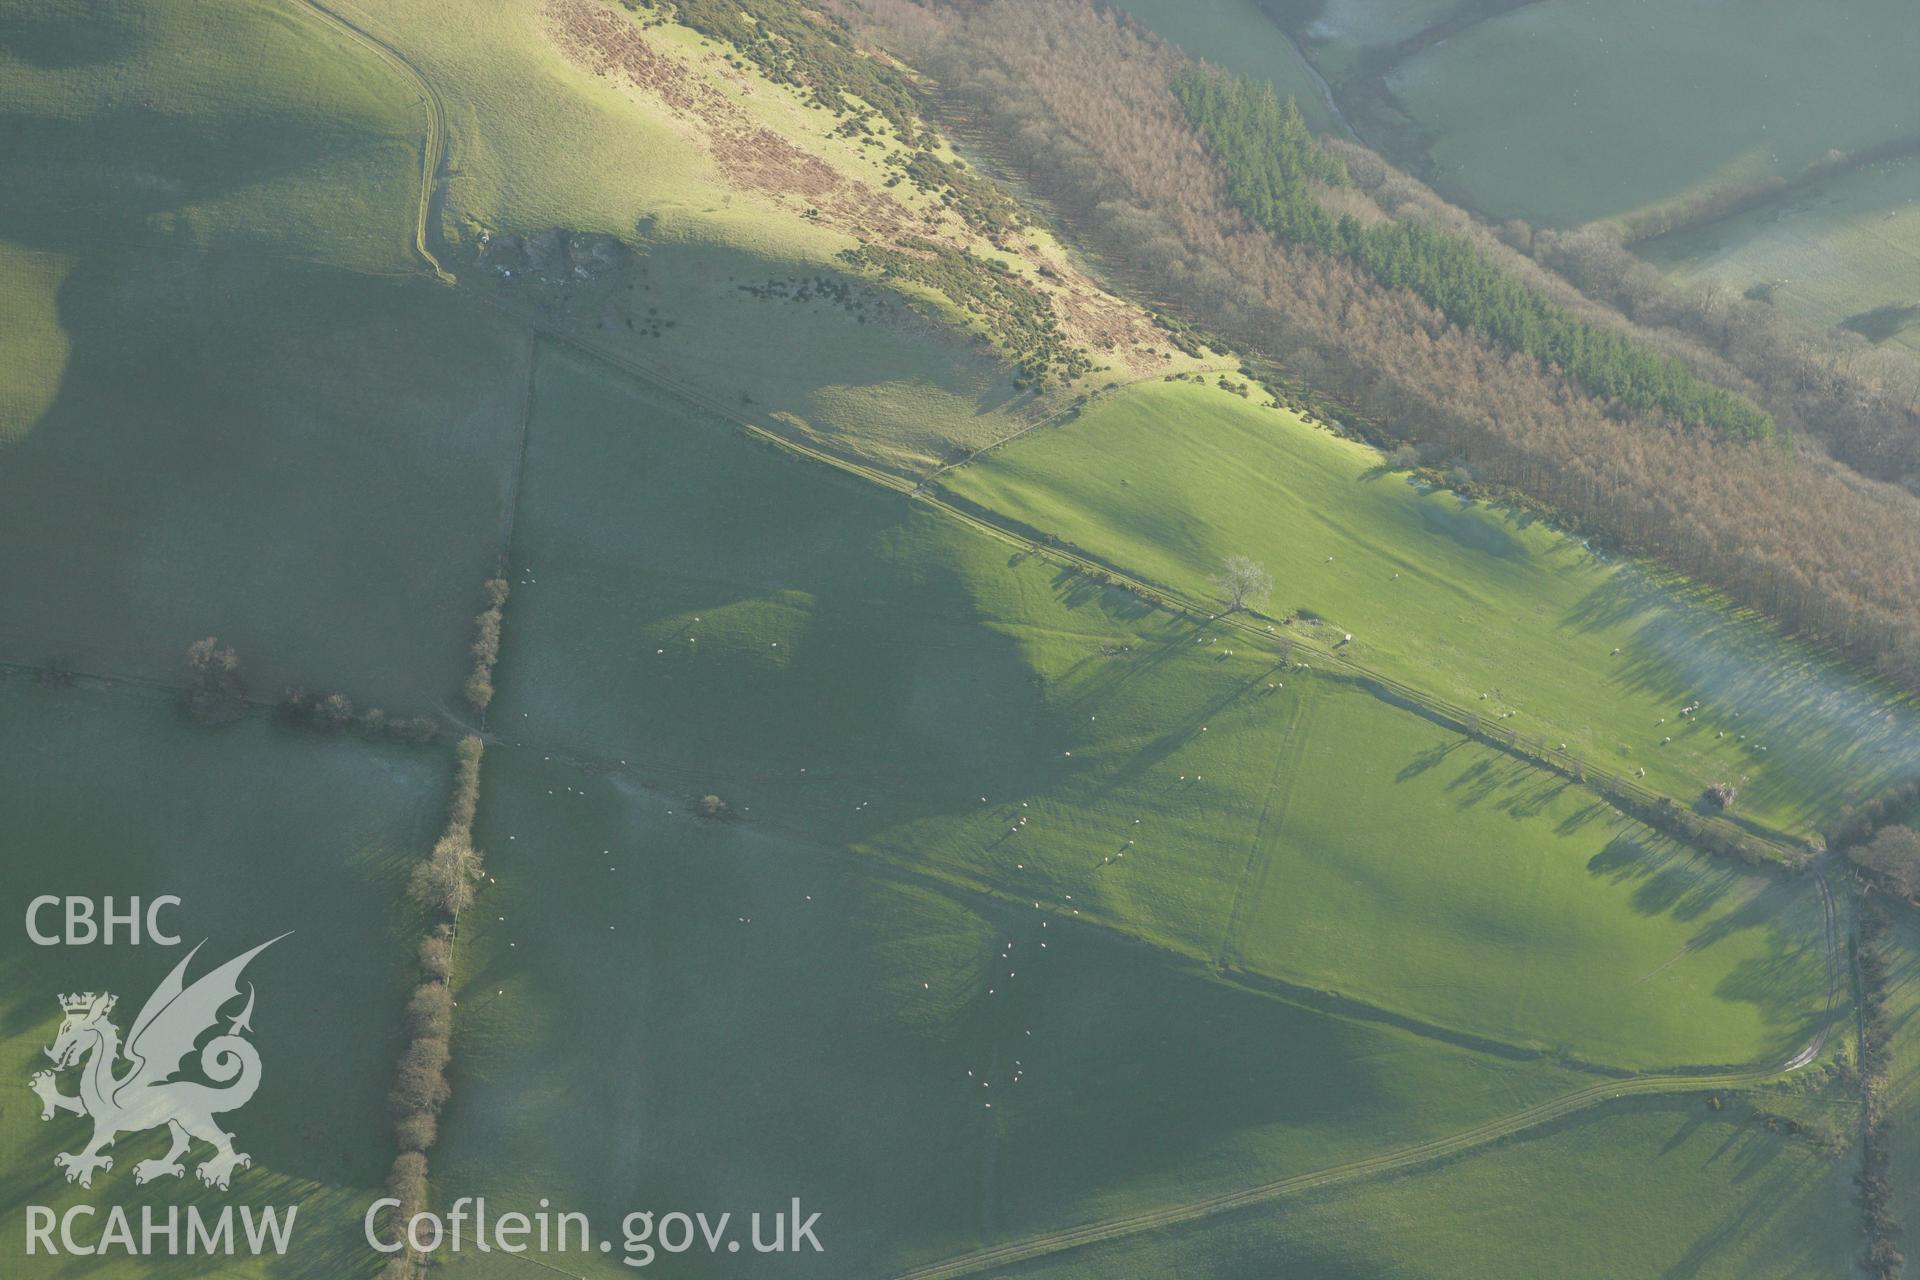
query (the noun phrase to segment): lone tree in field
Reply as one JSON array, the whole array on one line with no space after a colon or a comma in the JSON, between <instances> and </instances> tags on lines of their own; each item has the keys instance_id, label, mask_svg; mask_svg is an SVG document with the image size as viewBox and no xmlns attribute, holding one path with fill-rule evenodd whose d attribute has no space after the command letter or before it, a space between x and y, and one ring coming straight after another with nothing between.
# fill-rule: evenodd
<instances>
[{"instance_id":1,"label":"lone tree in field","mask_svg":"<svg viewBox=\"0 0 1920 1280\"><path fill-rule=\"evenodd\" d=\"M216 637L209 637L189 645L186 658L189 674L188 703L193 716L202 724L215 725L238 719L246 710L245 687L239 672L239 660L233 647L221 644Z\"/></svg>"},{"instance_id":2,"label":"lone tree in field","mask_svg":"<svg viewBox=\"0 0 1920 1280\"><path fill-rule=\"evenodd\" d=\"M1237 612L1263 603L1271 593L1273 586L1272 579L1263 565L1243 555L1233 555L1224 560L1222 572L1214 579L1214 585L1225 601L1229 612Z\"/></svg>"}]
</instances>

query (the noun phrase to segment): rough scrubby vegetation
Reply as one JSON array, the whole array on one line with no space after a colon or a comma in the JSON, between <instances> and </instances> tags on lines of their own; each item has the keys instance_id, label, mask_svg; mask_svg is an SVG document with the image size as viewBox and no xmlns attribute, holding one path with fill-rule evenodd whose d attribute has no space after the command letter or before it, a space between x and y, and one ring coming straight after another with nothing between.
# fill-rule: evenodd
<instances>
[{"instance_id":1,"label":"rough scrubby vegetation","mask_svg":"<svg viewBox=\"0 0 1920 1280\"><path fill-rule=\"evenodd\" d=\"M990 180L973 171L957 158L948 161L930 149L891 153L886 163L900 169L902 178L909 180L918 188L935 195L993 243L1004 244L1006 236L1029 224L1029 219L1021 206Z\"/></svg>"},{"instance_id":2,"label":"rough scrubby vegetation","mask_svg":"<svg viewBox=\"0 0 1920 1280\"><path fill-rule=\"evenodd\" d=\"M884 280L907 282L937 291L979 324L994 343L1019 370L1021 385L1040 385L1052 378L1070 382L1094 367L1085 349L1073 346L1062 331L1050 299L994 259L913 236L900 247L868 245L841 254L850 265L879 269Z\"/></svg>"},{"instance_id":3,"label":"rough scrubby vegetation","mask_svg":"<svg viewBox=\"0 0 1920 1280\"><path fill-rule=\"evenodd\" d=\"M621 0L629 10L680 23L711 38L727 42L771 80L805 91L810 101L842 120L842 129L852 134L870 133L876 119L883 121L907 144L916 145L927 138L910 80L898 65L857 49L842 28L822 20L818 12L790 0Z\"/></svg>"}]
</instances>

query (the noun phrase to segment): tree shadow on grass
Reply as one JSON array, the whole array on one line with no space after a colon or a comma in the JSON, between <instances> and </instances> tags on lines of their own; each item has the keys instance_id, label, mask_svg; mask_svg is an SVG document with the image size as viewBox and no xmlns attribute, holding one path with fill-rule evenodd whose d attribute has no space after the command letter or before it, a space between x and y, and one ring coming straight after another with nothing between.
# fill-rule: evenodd
<instances>
[{"instance_id":1,"label":"tree shadow on grass","mask_svg":"<svg viewBox=\"0 0 1920 1280\"><path fill-rule=\"evenodd\" d=\"M1726 863L1711 863L1679 842L1642 828L1638 833L1617 835L1587 862L1589 875L1634 887L1628 901L1633 909L1643 915L1668 915L1683 921L1699 918L1717 906L1728 892L1740 885L1746 876ZM1691 945L1705 945L1714 938L1696 939Z\"/></svg>"},{"instance_id":2,"label":"tree shadow on grass","mask_svg":"<svg viewBox=\"0 0 1920 1280\"><path fill-rule=\"evenodd\" d=\"M1405 782L1444 763L1447 757L1457 750L1467 745L1467 739L1462 738L1439 744L1418 754L1398 771L1395 777L1395 782Z\"/></svg>"},{"instance_id":3,"label":"tree shadow on grass","mask_svg":"<svg viewBox=\"0 0 1920 1280\"><path fill-rule=\"evenodd\" d=\"M1765 762L1790 772L1793 790L1819 797L1825 809L1870 789L1920 775L1920 732L1915 711L1827 658L1798 646L1763 621L1737 614L1702 588L1663 581L1631 567L1611 575L1564 618L1561 625L1594 630L1639 623L1628 652L1616 658L1605 676L1608 686L1673 704L1699 698L1704 706L1686 727L1692 735L1713 731L1747 736L1749 748L1769 747Z\"/></svg>"}]
</instances>

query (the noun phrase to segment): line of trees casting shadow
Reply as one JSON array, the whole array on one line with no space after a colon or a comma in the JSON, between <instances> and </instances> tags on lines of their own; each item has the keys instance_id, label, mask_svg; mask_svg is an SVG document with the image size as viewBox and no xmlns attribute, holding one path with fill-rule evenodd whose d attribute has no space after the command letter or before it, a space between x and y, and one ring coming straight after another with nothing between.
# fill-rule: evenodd
<instances>
[{"instance_id":1,"label":"line of trees casting shadow","mask_svg":"<svg viewBox=\"0 0 1920 1280\"><path fill-rule=\"evenodd\" d=\"M387 1195L399 1202L382 1226L385 1243L405 1243L405 1225L428 1206L428 1154L438 1137L438 1118L452 1094L447 1075L454 1004L451 986L457 919L471 904L484 872L484 856L473 844L473 824L478 805L484 742L471 734L458 743L454 786L444 830L428 855L414 866L408 893L431 922L417 949L421 978L405 1009L407 1042L398 1062L388 1100L397 1151L386 1182ZM411 1280L420 1273L419 1260L406 1248L388 1258L382 1280Z\"/></svg>"},{"instance_id":2,"label":"line of trees casting shadow","mask_svg":"<svg viewBox=\"0 0 1920 1280\"><path fill-rule=\"evenodd\" d=\"M1847 400L1849 420L1870 418L1887 397L1822 352L1796 357L1784 382L1769 374L1766 355L1792 347L1777 336L1722 359L1677 331L1651 331L1607 310L1363 148L1329 143L1356 181L1331 197L1376 219L1403 208L1472 243L1590 324L1628 333L1753 398L1796 431L1794 449L1756 448L1726 434L1689 427L1669 414L1597 398L1552 366L1456 324L1412 289L1389 287L1352 259L1288 241L1251 221L1230 199L1229 176L1173 92L1173 80L1194 65L1182 53L1090 0L1039 0L925 8L908 0L864 0L832 6L932 74L945 101L975 122L975 136L1044 197L1112 273L1240 346L1277 362L1286 375L1339 397L1369 436L1429 442L1488 482L1550 505L1566 522L1629 552L1654 557L1915 690L1920 690L1920 500L1843 468L1800 442L1816 409Z\"/></svg>"}]
</instances>

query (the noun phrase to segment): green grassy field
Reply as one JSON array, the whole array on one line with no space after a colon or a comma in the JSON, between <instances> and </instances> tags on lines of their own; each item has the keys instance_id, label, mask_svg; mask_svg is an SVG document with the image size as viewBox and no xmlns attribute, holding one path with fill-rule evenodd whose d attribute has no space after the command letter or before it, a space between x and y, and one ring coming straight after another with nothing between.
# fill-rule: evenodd
<instances>
[{"instance_id":1,"label":"green grassy field","mask_svg":"<svg viewBox=\"0 0 1920 1280\"><path fill-rule=\"evenodd\" d=\"M1816 185L1750 212L1636 246L1636 251L1686 286L1712 281L1737 294L1763 288L1783 313L1825 329L1850 322L1871 339L1920 348L1920 230L1920 159L1908 158L1880 163ZM1884 310L1885 320L1876 326L1874 312Z\"/></svg>"},{"instance_id":2,"label":"green grassy field","mask_svg":"<svg viewBox=\"0 0 1920 1280\"><path fill-rule=\"evenodd\" d=\"M283 730L259 716L214 731L196 727L175 700L129 688L42 689L20 676L0 677L0 731L9 765L0 775L0 811L9 815L5 906L10 923L0 955L0 1075L8 1084L0 1116L0 1198L7 1255L24 1256L24 1204L198 1204L212 1212L222 1204L300 1205L296 1247L285 1260L232 1261L220 1275L318 1278L369 1274L375 1269L359 1233L359 1218L381 1184L390 1154L385 1097L399 1043L399 1010L412 975L412 923L401 904L406 869L439 827L448 771L443 750L375 745ZM264 1067L259 1094L226 1122L254 1164L236 1173L231 1196L203 1189L193 1178L135 1189L131 1167L167 1147L163 1132L123 1136L89 1194L66 1184L51 1157L85 1142L86 1123L66 1114L44 1124L26 1083L59 1025L61 992L109 989L121 998L115 1020L124 1035L145 999L192 945L206 939L194 976L287 929L295 931L248 966L259 996L252 1025ZM37 947L21 927L29 899L43 894L184 899L162 920L183 938L183 946ZM38 1258L22 1276L205 1275L202 1262Z\"/></svg>"},{"instance_id":3,"label":"green grassy field","mask_svg":"<svg viewBox=\"0 0 1920 1280\"><path fill-rule=\"evenodd\" d=\"M106 246L221 247L257 254L322 259L360 270L405 271L425 114L410 86L302 6L258 0L218 0L202 5L28 0L0 22L0 239L44 250L95 250Z\"/></svg>"},{"instance_id":4,"label":"green grassy field","mask_svg":"<svg viewBox=\"0 0 1920 1280\"><path fill-rule=\"evenodd\" d=\"M0 615L0 660L175 680L186 643L216 631L239 648L258 693L275 697L286 682L338 689L393 710L427 711L456 697L475 594L497 557L525 387L525 338L491 311L419 280L409 246L425 111L403 80L304 8L236 0L207 5L79 6L48 1L11 14L0 50L0 259L0 325L20 340L0 345L0 594L16 604Z\"/></svg>"},{"instance_id":5,"label":"green grassy field","mask_svg":"<svg viewBox=\"0 0 1920 1280\"><path fill-rule=\"evenodd\" d=\"M798 1274L875 1275L1002 1238L1316 1167L1495 1116L1572 1088L1579 1078L1543 1062L1493 1058L1393 1029L1336 1018L1221 983L1148 948L1049 912L872 866L748 811L723 824L694 817L677 791L515 747L489 753L484 841L496 879L462 928L458 1091L434 1165L442 1194L484 1194L501 1206L545 1196L608 1221L633 1208L774 1209L795 1195L822 1213L826 1257L782 1261ZM726 1274L690 1259L691 1274Z\"/></svg>"},{"instance_id":6,"label":"green grassy field","mask_svg":"<svg viewBox=\"0 0 1920 1280\"><path fill-rule=\"evenodd\" d=\"M1733 1117L1692 1098L1631 1103L1593 1112L1457 1163L1096 1246L990 1274L1048 1280L1140 1275L1296 1275L1337 1280L1480 1280L1484 1277L1566 1277L1679 1276L1733 1280L1815 1277L1848 1280L1857 1243L1848 1164Z\"/></svg>"},{"instance_id":7,"label":"green grassy field","mask_svg":"<svg viewBox=\"0 0 1920 1280\"><path fill-rule=\"evenodd\" d=\"M944 478L954 492L1069 540L1128 570L1204 597L1223 557L1242 552L1265 562L1277 583L1270 612L1309 612L1325 622L1304 625L1325 642L1350 633L1354 660L1581 756L1599 767L1627 775L1644 767L1647 782L1686 802L1717 779L1739 784L1738 812L1798 834L1814 831L1849 801L1920 771L1914 712L1693 591L1601 556L1536 520L1419 489L1383 466L1377 453L1216 389L1176 383L1146 385L1101 402L1069 426L1032 435ZM1679 714L1697 698L1698 714Z\"/></svg>"},{"instance_id":8,"label":"green grassy field","mask_svg":"<svg viewBox=\"0 0 1920 1280\"><path fill-rule=\"evenodd\" d=\"M1362 52L1409 39L1462 11L1474 7L1474 0L1325 0L1305 29L1318 57L1337 70L1350 64Z\"/></svg>"},{"instance_id":9,"label":"green grassy field","mask_svg":"<svg viewBox=\"0 0 1920 1280\"><path fill-rule=\"evenodd\" d=\"M434 1170L442 1192L510 1203L546 1194L604 1220L636 1207L702 1204L739 1213L798 1194L825 1214L825 1274L883 1274L983 1245L1174 1204L1466 1128L1564 1091L1581 1079L1541 1057L1469 1047L1355 1003L1317 1011L1255 988L1259 973L1313 960L1489 1030L1538 1029L1582 1000L1608 1012L1557 1047L1655 1062L1694 1050L1713 1060L1790 1047L1822 959L1809 953L1811 886L1777 887L1639 840L1572 794L1329 678L1276 672L1195 640L1194 631L905 501L726 432L598 365L550 348L542 351L516 537L515 584L480 834L495 878L462 928L460 1080ZM1719 1131L1685 1138L1662 1187L1704 1203L1659 1208L1663 1235L1634 1247L1653 1258L1698 1224L1775 1202L1829 1209L1840 1174L1768 1139L1748 1157L1774 1171L1763 1194L1710 1164ZM1266 837L1277 871L1255 882L1240 937L1249 980L1228 984L1197 967L1231 924L1233 883ZM1626 1181L1672 1128L1581 1153L1578 1177ZM1425 814L1432 857L1339 828L1376 809L1382 824ZM1538 1169L1513 1177L1501 1151L1481 1201L1511 1201ZM1844 1257L1845 1222L1798 1243L1796 1257ZM1160 1237L1120 1274L1164 1274ZM732 806L723 822L696 817L692 801L711 791ZM616 1261L571 1255L552 1264L613 1275ZM503 1262L466 1257L464 1272L502 1275ZM1295 798L1262 809L1277 774ZM690 1256L691 1274L727 1273ZM1284 1245L1314 1258L1313 1236Z\"/></svg>"},{"instance_id":10,"label":"green grassy field","mask_svg":"<svg viewBox=\"0 0 1920 1280\"><path fill-rule=\"evenodd\" d=\"M1825 993L1812 885L1779 886L1698 861L1612 815L1590 794L1505 759L1335 679L1281 671L1123 593L1072 578L928 509L731 435L603 369L551 348L542 352L516 538L513 618L493 720L509 743L600 766L691 799L710 790L787 836L1094 921L1202 961L1231 963L1453 1029L1638 1067L1783 1059L1806 1035ZM1373 815L1357 823L1347 792L1363 778ZM1426 849L1402 847L1415 823Z\"/></svg>"},{"instance_id":11,"label":"green grassy field","mask_svg":"<svg viewBox=\"0 0 1920 1280\"><path fill-rule=\"evenodd\" d=\"M221 1274L330 1277L372 1272L358 1223L394 1152L384 1110L419 929L403 884L444 817L447 753L295 731L265 718L200 730L168 691L188 642L213 632L238 647L257 696L293 683L458 722L473 614L510 531L512 586L477 829L492 874L460 925L453 1099L431 1158L432 1198L587 1209L606 1235L625 1211L819 1209L829 1253L766 1267L839 1280L1232 1191L1503 1121L1627 1073L1780 1064L1824 1024L1828 974L1817 885L1702 858L1614 811L1595 793L1464 738L1336 673L1295 670L1231 632L1155 609L918 500L745 435L727 416L907 475L1004 437L1043 408L959 319L842 270L854 233L713 142L752 140L811 180L885 174L881 158L688 31L658 27L635 64L714 114L698 121L568 49L562 25L603 12L568 0L330 4L363 35L293 0L25 0L0 18L0 661L138 677L55 689L0 671L0 813L10 814L7 895L175 892L215 952L295 928L256 968L265 1088L233 1125L256 1158L236 1199L303 1203L300 1252ZM1219 391L1149 383L948 476L956 493L1194 594L1229 552L1259 555L1322 642L1352 630L1355 659L1689 800L1708 782L1738 781L1742 816L1804 834L1854 798L1920 773L1912 714L1683 586L1607 561L1538 523L1413 488L1367 451ZM1606 1105L1449 1165L1066 1256L1060 1272L1464 1276L1492 1248L1514 1274L1829 1274L1858 1244L1843 1165L1692 1100ZM24 1076L53 1032L56 991L92 985L143 996L175 957L149 948L66 954L23 944L0 946L0 1075ZM1127 9L1320 108L1295 54L1249 1ZM78 1122L42 1126L25 1091L0 1108L0 1205L73 1202L50 1162ZM1330 0L1312 39L1358 49L1426 26L1442 0ZM564 236L580 255L508 276L481 241ZM196 1187L132 1190L139 1138L104 1177L128 1204L201 1200ZM1120 345L1101 357L1125 365L1138 312L1087 294ZM79 1259L35 1275L187 1274ZM546 1259L569 1273L628 1274L617 1254ZM523 1276L525 1260L465 1255L457 1274ZM1060 248L1039 231L1003 254L1027 267ZM667 373L716 413L671 397L633 372ZM677 1274L736 1274L727 1260L683 1260Z\"/></svg>"},{"instance_id":12,"label":"green grassy field","mask_svg":"<svg viewBox=\"0 0 1920 1280\"><path fill-rule=\"evenodd\" d=\"M652 240L639 264L634 306L672 323L656 337L631 334L619 323L581 335L596 347L675 380L730 412L831 451L907 474L924 474L937 464L1011 435L1044 407L1014 386L1005 366L992 356L906 310L897 299L831 267L757 254L693 235ZM745 290L804 277L843 284L887 311L884 318L820 297L756 297Z\"/></svg>"},{"instance_id":13,"label":"green grassy field","mask_svg":"<svg viewBox=\"0 0 1920 1280\"><path fill-rule=\"evenodd\" d=\"M1798 173L1832 149L1852 152L1906 136L1913 130L1914 91L1908 69L1894 51L1910 33L1910 9L1898 0L1872 0L1837 12L1776 0L1730 5L1646 6L1622 0L1548 0L1478 24L1394 68L1386 82L1427 139L1438 185L1493 217L1519 216L1542 225L1565 226L1627 213L1728 181Z\"/></svg>"},{"instance_id":14,"label":"green grassy field","mask_svg":"<svg viewBox=\"0 0 1920 1280\"><path fill-rule=\"evenodd\" d=\"M0 660L31 665L57 659L78 670L180 680L185 646L210 633L236 645L255 693L273 699L286 684L345 690L358 701L413 713L454 704L479 587L496 565L525 389L526 340L490 312L424 282L398 282L315 266L218 254L134 252L89 256L61 286L61 326L72 344L54 400L0 458L0 594L19 604L0 615Z\"/></svg>"},{"instance_id":15,"label":"green grassy field","mask_svg":"<svg viewBox=\"0 0 1920 1280\"><path fill-rule=\"evenodd\" d=\"M1114 6L1195 57L1239 75L1271 82L1279 95L1293 98L1310 126L1321 132L1338 127L1309 66L1284 32L1262 10L1256 0L1121 0Z\"/></svg>"}]
</instances>

